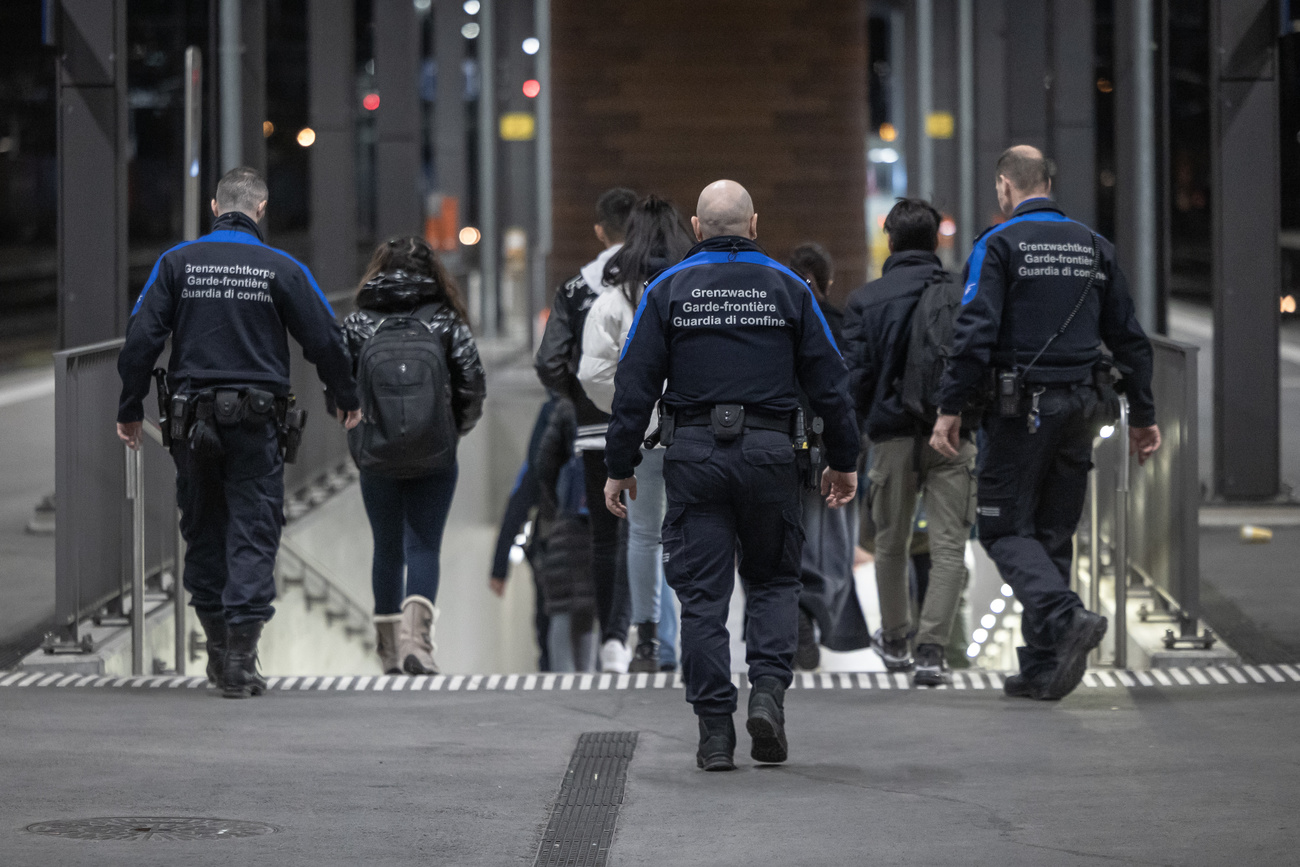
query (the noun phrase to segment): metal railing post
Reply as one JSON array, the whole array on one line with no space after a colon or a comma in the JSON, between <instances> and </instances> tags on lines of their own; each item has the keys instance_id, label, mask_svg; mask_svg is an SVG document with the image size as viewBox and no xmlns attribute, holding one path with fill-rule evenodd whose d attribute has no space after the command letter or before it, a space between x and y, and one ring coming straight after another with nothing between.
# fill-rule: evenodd
<instances>
[{"instance_id":1,"label":"metal railing post","mask_svg":"<svg viewBox=\"0 0 1300 867\"><path fill-rule=\"evenodd\" d=\"M1115 433L1118 440L1119 457L1116 476L1115 537L1115 584L1114 588L1115 610L1115 642L1114 665L1117 669L1127 668L1127 585L1129 569L1128 564L1128 494L1130 487L1129 420L1127 398L1121 396L1119 418Z\"/></svg>"},{"instance_id":2,"label":"metal railing post","mask_svg":"<svg viewBox=\"0 0 1300 867\"><path fill-rule=\"evenodd\" d=\"M126 496L132 503L132 524L131 622L132 675L137 676L144 674L144 621L145 539L145 525L143 464L140 451L126 445Z\"/></svg>"},{"instance_id":3,"label":"metal railing post","mask_svg":"<svg viewBox=\"0 0 1300 867\"><path fill-rule=\"evenodd\" d=\"M187 641L186 620L186 601L183 583L184 541L180 528L179 513L178 508L174 544L173 594L174 618L174 665L177 676L186 674Z\"/></svg>"},{"instance_id":4,"label":"metal railing post","mask_svg":"<svg viewBox=\"0 0 1300 867\"><path fill-rule=\"evenodd\" d=\"M1100 552L1100 511L1098 499L1098 470L1094 469L1088 475L1089 526L1088 609L1097 614L1100 610L1100 577L1101 573ZM1100 646L1090 654L1092 665L1100 662ZM1095 439L1094 453L1097 447ZM1101 443L1105 443L1104 438Z\"/></svg>"}]
</instances>

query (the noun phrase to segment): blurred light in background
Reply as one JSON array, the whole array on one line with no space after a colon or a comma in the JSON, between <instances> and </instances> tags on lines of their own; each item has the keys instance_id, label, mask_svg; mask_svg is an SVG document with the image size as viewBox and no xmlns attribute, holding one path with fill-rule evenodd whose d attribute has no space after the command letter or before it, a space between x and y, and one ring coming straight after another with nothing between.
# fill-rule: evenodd
<instances>
[{"instance_id":1,"label":"blurred light in background","mask_svg":"<svg viewBox=\"0 0 1300 867\"><path fill-rule=\"evenodd\" d=\"M478 13L480 9L480 4L479 0L467 0L463 5L463 9L466 14L473 15Z\"/></svg>"},{"instance_id":2,"label":"blurred light in background","mask_svg":"<svg viewBox=\"0 0 1300 867\"><path fill-rule=\"evenodd\" d=\"M428 12L432 4L432 0L413 0L415 9L420 13Z\"/></svg>"},{"instance_id":3,"label":"blurred light in background","mask_svg":"<svg viewBox=\"0 0 1300 867\"><path fill-rule=\"evenodd\" d=\"M892 142L896 140L897 136L897 132L895 126L891 123L885 122L879 127L878 134L881 139L886 142Z\"/></svg>"},{"instance_id":4,"label":"blurred light in background","mask_svg":"<svg viewBox=\"0 0 1300 867\"><path fill-rule=\"evenodd\" d=\"M1280 312L1289 314L1297 312L1297 304L1295 296L1288 294L1280 299Z\"/></svg>"},{"instance_id":5,"label":"blurred light in background","mask_svg":"<svg viewBox=\"0 0 1300 867\"><path fill-rule=\"evenodd\" d=\"M363 107L369 111L375 111L380 105L381 101L380 96L376 93L367 93L363 99Z\"/></svg>"},{"instance_id":6,"label":"blurred light in background","mask_svg":"<svg viewBox=\"0 0 1300 867\"><path fill-rule=\"evenodd\" d=\"M535 37L529 37L524 40L522 44L522 50L529 55L534 55L540 50L540 41Z\"/></svg>"},{"instance_id":7,"label":"blurred light in background","mask_svg":"<svg viewBox=\"0 0 1300 867\"><path fill-rule=\"evenodd\" d=\"M898 152L892 148L872 148L868 150L868 158L870 162L890 164L897 162L899 158Z\"/></svg>"},{"instance_id":8,"label":"blurred light in background","mask_svg":"<svg viewBox=\"0 0 1300 867\"><path fill-rule=\"evenodd\" d=\"M1101 438L1106 439L1110 437L1114 434L1115 430L1114 426L1108 424L1102 426L1100 429L1099 434Z\"/></svg>"},{"instance_id":9,"label":"blurred light in background","mask_svg":"<svg viewBox=\"0 0 1300 867\"><path fill-rule=\"evenodd\" d=\"M529 79L524 82L522 86L522 91L525 96L531 99L539 95L541 87L539 81L534 79Z\"/></svg>"},{"instance_id":10,"label":"blurred light in background","mask_svg":"<svg viewBox=\"0 0 1300 867\"><path fill-rule=\"evenodd\" d=\"M1105 93L1109 93L1113 92L1113 83L1108 79L1102 78L1097 81L1096 85L1099 92Z\"/></svg>"},{"instance_id":11,"label":"blurred light in background","mask_svg":"<svg viewBox=\"0 0 1300 867\"><path fill-rule=\"evenodd\" d=\"M316 139L316 133L309 127L304 127L297 135L296 139L299 145L305 148L313 145Z\"/></svg>"},{"instance_id":12,"label":"blurred light in background","mask_svg":"<svg viewBox=\"0 0 1300 867\"><path fill-rule=\"evenodd\" d=\"M939 234L948 237L954 236L956 232L956 224L951 218L946 218L941 221L939 228Z\"/></svg>"},{"instance_id":13,"label":"blurred light in background","mask_svg":"<svg viewBox=\"0 0 1300 867\"><path fill-rule=\"evenodd\" d=\"M466 246L472 246L477 244L481 238L481 233L477 228L470 226L466 226L460 230L458 237L461 243Z\"/></svg>"},{"instance_id":14,"label":"blurred light in background","mask_svg":"<svg viewBox=\"0 0 1300 867\"><path fill-rule=\"evenodd\" d=\"M480 27L477 23L469 22L464 25L461 29L462 36L468 39L475 39L479 35Z\"/></svg>"},{"instance_id":15,"label":"blurred light in background","mask_svg":"<svg viewBox=\"0 0 1300 867\"><path fill-rule=\"evenodd\" d=\"M275 126L271 121L267 120L263 122L262 129L264 137L268 138L275 132Z\"/></svg>"}]
</instances>

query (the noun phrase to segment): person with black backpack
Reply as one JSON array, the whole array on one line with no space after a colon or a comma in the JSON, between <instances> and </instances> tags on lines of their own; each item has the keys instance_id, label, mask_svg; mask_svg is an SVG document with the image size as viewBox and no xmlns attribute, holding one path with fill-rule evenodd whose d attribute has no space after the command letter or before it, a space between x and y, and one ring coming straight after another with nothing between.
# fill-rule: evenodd
<instances>
[{"instance_id":1,"label":"person with black backpack","mask_svg":"<svg viewBox=\"0 0 1300 867\"><path fill-rule=\"evenodd\" d=\"M868 504L876 527L875 566L882 621L878 650L888 669L896 672L915 668L915 683L936 686L951 680L943 656L968 576L963 557L974 519L976 447L969 429L963 433L956 456L946 457L928 445L936 413L935 399L961 298L961 286L943 267L936 253L940 215L927 201L900 198L884 221L891 254L884 264L882 277L852 292L845 320L845 357L859 417L872 443ZM918 625L913 628L908 567L916 509L920 497L925 499L932 566Z\"/></svg>"},{"instance_id":2,"label":"person with black backpack","mask_svg":"<svg viewBox=\"0 0 1300 867\"><path fill-rule=\"evenodd\" d=\"M372 573L378 653L385 673L436 674L433 639L442 539L457 480L456 452L459 438L470 432L481 416L485 390L485 376L460 292L428 243L417 236L385 241L374 253L356 296L356 311L345 320L344 328L352 358L363 412L362 423L349 432L349 448L361 474L361 491L374 538Z\"/></svg>"}]
</instances>

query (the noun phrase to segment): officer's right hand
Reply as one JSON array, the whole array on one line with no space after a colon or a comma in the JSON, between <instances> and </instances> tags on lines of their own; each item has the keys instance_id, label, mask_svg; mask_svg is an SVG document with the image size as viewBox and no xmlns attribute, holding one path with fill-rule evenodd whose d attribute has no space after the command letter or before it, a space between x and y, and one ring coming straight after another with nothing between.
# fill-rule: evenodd
<instances>
[{"instance_id":1,"label":"officer's right hand","mask_svg":"<svg viewBox=\"0 0 1300 867\"><path fill-rule=\"evenodd\" d=\"M826 497L826 503L829 509L837 509L852 501L856 495L857 485L857 472L839 472L828 467L823 470L821 482L821 494Z\"/></svg>"},{"instance_id":2,"label":"officer's right hand","mask_svg":"<svg viewBox=\"0 0 1300 867\"><path fill-rule=\"evenodd\" d=\"M637 491L636 476L632 476L622 480L607 479L604 491L606 507L611 513L620 518L627 518L627 509L621 501L620 495L622 491L627 490L632 500L636 499Z\"/></svg>"},{"instance_id":3,"label":"officer's right hand","mask_svg":"<svg viewBox=\"0 0 1300 867\"><path fill-rule=\"evenodd\" d=\"M1149 457L1160 447L1162 441L1158 425L1153 425L1148 427L1136 427L1130 428L1130 454L1138 457L1139 465L1144 464Z\"/></svg>"},{"instance_id":4,"label":"officer's right hand","mask_svg":"<svg viewBox=\"0 0 1300 867\"><path fill-rule=\"evenodd\" d=\"M362 421L362 411L359 409L347 412L337 408L336 413L338 419L342 423L346 430L352 430Z\"/></svg>"},{"instance_id":5,"label":"officer's right hand","mask_svg":"<svg viewBox=\"0 0 1300 867\"><path fill-rule=\"evenodd\" d=\"M945 457L952 459L958 457L960 447L961 415L947 415L940 413L936 420L929 443L930 447Z\"/></svg>"}]
</instances>

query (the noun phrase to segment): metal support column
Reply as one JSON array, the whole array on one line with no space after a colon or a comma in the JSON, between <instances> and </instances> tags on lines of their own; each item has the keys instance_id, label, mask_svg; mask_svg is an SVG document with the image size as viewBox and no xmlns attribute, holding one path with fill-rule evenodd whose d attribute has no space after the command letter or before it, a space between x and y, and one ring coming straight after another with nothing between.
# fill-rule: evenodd
<instances>
[{"instance_id":1,"label":"metal support column","mask_svg":"<svg viewBox=\"0 0 1300 867\"><path fill-rule=\"evenodd\" d=\"M1152 0L1136 0L1130 3L1116 4L1114 34L1115 47L1114 84L1116 91L1116 244L1120 265L1129 280L1138 319L1147 330L1153 331L1157 322L1159 261L1157 246L1157 201L1155 113L1156 109L1154 33Z\"/></svg>"},{"instance_id":2,"label":"metal support column","mask_svg":"<svg viewBox=\"0 0 1300 867\"><path fill-rule=\"evenodd\" d=\"M479 246L482 290L481 294L480 327L486 336L496 337L498 329L499 268L501 252L497 215L497 102L494 0L481 0L479 17L480 31L477 42L480 89L478 109L478 167L479 173L478 206L481 236Z\"/></svg>"},{"instance_id":3,"label":"metal support column","mask_svg":"<svg viewBox=\"0 0 1300 867\"><path fill-rule=\"evenodd\" d=\"M975 183L975 119L974 0L958 0L958 116L957 120L959 180L959 204L957 234L955 238L956 252L959 260L965 260L980 229L976 222Z\"/></svg>"},{"instance_id":4,"label":"metal support column","mask_svg":"<svg viewBox=\"0 0 1300 867\"><path fill-rule=\"evenodd\" d=\"M537 221L536 240L534 244L533 287L533 312L539 311L546 306L548 262L553 243L552 224L551 101L550 59L551 55L550 18L550 0L535 0L536 32L540 45L536 58L536 73L541 89L536 101L537 133L536 145Z\"/></svg>"},{"instance_id":5,"label":"metal support column","mask_svg":"<svg viewBox=\"0 0 1300 867\"><path fill-rule=\"evenodd\" d=\"M57 149L58 157L58 343L61 348L89 344L115 337L124 331L127 309L127 158L126 0L61 0L59 8L57 77L58 89Z\"/></svg>"},{"instance_id":6,"label":"metal support column","mask_svg":"<svg viewBox=\"0 0 1300 867\"><path fill-rule=\"evenodd\" d=\"M141 450L124 446L126 465L126 497L132 504L132 544L130 596L131 602L130 621L132 657L132 675L144 675L144 646L145 612L144 586L145 582L145 537L144 476Z\"/></svg>"},{"instance_id":7,"label":"metal support column","mask_svg":"<svg viewBox=\"0 0 1300 867\"><path fill-rule=\"evenodd\" d=\"M310 0L307 11L309 83L309 124L317 136L310 150L310 214L311 266L328 294L350 287L357 277L357 218L355 105L356 101L353 0Z\"/></svg>"},{"instance_id":8,"label":"metal support column","mask_svg":"<svg viewBox=\"0 0 1300 867\"><path fill-rule=\"evenodd\" d=\"M933 107L934 41L933 0L915 0L916 65L917 75L915 121L913 126L916 145L917 165L914 170L915 184L909 184L913 194L932 202L935 194L934 176L935 172L933 143L927 129L927 119Z\"/></svg>"},{"instance_id":9,"label":"metal support column","mask_svg":"<svg viewBox=\"0 0 1300 867\"><path fill-rule=\"evenodd\" d=\"M423 233L423 175L421 165L421 115L419 99L419 80L422 28L412 0L374 0L375 83L381 102L375 113L376 233L379 239Z\"/></svg>"},{"instance_id":10,"label":"metal support column","mask_svg":"<svg viewBox=\"0 0 1300 867\"><path fill-rule=\"evenodd\" d=\"M243 114L242 105L242 0L221 0L220 13L220 59L218 64L220 75L220 174L243 164L243 138L240 132Z\"/></svg>"},{"instance_id":11,"label":"metal support column","mask_svg":"<svg viewBox=\"0 0 1300 867\"><path fill-rule=\"evenodd\" d=\"M1052 67L1050 71L1052 86L1049 93L1051 116L1050 144L1057 171L1053 187L1054 196L1069 216L1091 226L1096 222L1096 190L1097 184L1095 152L1096 76L1094 65L1094 0L1052 0L1051 11Z\"/></svg>"},{"instance_id":12,"label":"metal support column","mask_svg":"<svg viewBox=\"0 0 1300 867\"><path fill-rule=\"evenodd\" d=\"M1007 10L1005 0L982 0L974 24L975 58L975 133L976 137L975 174L975 222L968 244L999 212L995 191L993 174L998 156L1007 145L1007 56L1005 34Z\"/></svg>"},{"instance_id":13,"label":"metal support column","mask_svg":"<svg viewBox=\"0 0 1300 867\"><path fill-rule=\"evenodd\" d=\"M1214 324L1214 485L1216 495L1229 500L1260 500L1275 497L1279 490L1280 448L1279 425L1279 303L1280 265L1278 234L1280 222L1279 112L1276 60L1279 14L1276 0L1218 0L1211 4L1211 186Z\"/></svg>"},{"instance_id":14,"label":"metal support column","mask_svg":"<svg viewBox=\"0 0 1300 867\"><path fill-rule=\"evenodd\" d=\"M457 211L457 228L465 223L468 204L467 196L468 158L466 112L465 39L460 32L465 16L461 3L435 3L432 8L434 35L434 57L437 71L432 130L434 167L434 191L444 197L444 208L448 199L454 200ZM457 247L448 257L448 265L455 272L463 272L461 248Z\"/></svg>"},{"instance_id":15,"label":"metal support column","mask_svg":"<svg viewBox=\"0 0 1300 867\"><path fill-rule=\"evenodd\" d=\"M243 5L240 17L241 49L240 97L242 104L242 115L240 126L242 164L254 168L265 175L267 171L267 152L263 124L267 117L267 75L266 71L267 5L266 0L242 0Z\"/></svg>"}]
</instances>

